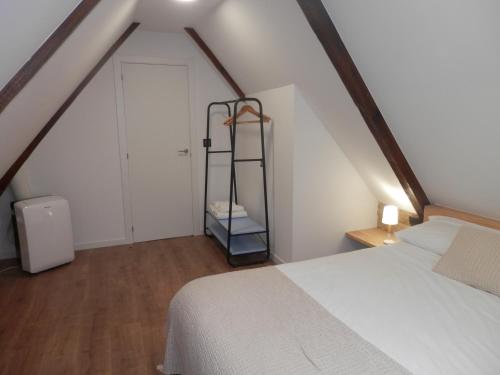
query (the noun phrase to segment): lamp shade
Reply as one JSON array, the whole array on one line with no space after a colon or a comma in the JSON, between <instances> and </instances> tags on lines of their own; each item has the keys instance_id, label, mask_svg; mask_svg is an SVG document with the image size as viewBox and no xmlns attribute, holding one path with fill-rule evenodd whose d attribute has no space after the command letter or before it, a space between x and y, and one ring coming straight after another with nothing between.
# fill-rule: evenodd
<instances>
[{"instance_id":1,"label":"lamp shade","mask_svg":"<svg viewBox=\"0 0 500 375\"><path fill-rule=\"evenodd\" d=\"M382 223L388 225L397 225L399 221L399 216L398 207L397 207L393 205L387 205L385 206L384 206L382 218Z\"/></svg>"}]
</instances>

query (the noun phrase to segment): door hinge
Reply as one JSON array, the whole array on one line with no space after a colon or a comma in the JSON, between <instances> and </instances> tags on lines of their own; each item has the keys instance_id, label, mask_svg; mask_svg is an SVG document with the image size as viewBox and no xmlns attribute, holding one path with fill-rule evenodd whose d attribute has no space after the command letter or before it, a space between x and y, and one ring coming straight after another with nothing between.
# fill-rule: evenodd
<instances>
[{"instance_id":1,"label":"door hinge","mask_svg":"<svg viewBox=\"0 0 500 375\"><path fill-rule=\"evenodd\" d=\"M125 75L121 74L121 80L124 81L124 76Z\"/></svg>"},{"instance_id":2,"label":"door hinge","mask_svg":"<svg viewBox=\"0 0 500 375\"><path fill-rule=\"evenodd\" d=\"M132 232L134 232L134 226L132 226L131 229Z\"/></svg>"},{"instance_id":3,"label":"door hinge","mask_svg":"<svg viewBox=\"0 0 500 375\"><path fill-rule=\"evenodd\" d=\"M129 153L127 153L126 156L127 160L129 160Z\"/></svg>"}]
</instances>

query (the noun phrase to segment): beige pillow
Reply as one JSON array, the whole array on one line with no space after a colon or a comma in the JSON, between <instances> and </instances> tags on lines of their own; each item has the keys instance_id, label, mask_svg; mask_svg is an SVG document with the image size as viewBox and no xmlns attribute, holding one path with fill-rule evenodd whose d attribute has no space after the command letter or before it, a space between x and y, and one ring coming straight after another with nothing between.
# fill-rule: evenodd
<instances>
[{"instance_id":1,"label":"beige pillow","mask_svg":"<svg viewBox=\"0 0 500 375\"><path fill-rule=\"evenodd\" d=\"M465 225L459 231L447 252L441 258L434 268L434 271L452 279L456 280L474 287L494 294L500 297L500 232L485 230Z\"/></svg>"}]
</instances>

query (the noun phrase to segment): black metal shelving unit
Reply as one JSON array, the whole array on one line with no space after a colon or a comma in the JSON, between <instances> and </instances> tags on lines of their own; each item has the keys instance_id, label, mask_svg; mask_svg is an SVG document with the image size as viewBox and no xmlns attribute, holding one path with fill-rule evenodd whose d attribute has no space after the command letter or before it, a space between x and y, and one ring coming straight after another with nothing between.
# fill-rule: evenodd
<instances>
[{"instance_id":1,"label":"black metal shelving unit","mask_svg":"<svg viewBox=\"0 0 500 375\"><path fill-rule=\"evenodd\" d=\"M204 235L215 237L225 250L228 263L234 267L264 262L270 259L270 240L268 210L267 183L264 132L264 119L262 104L257 98L239 98L241 99L210 103L207 109L207 123L206 138L202 141L206 151L205 168L204 213ZM238 204L235 164L243 162L248 163L256 163L262 168L265 217L265 227L248 217L242 218L233 218L233 202ZM231 154L230 176L229 219L218 219L209 212L207 205L209 166L209 157L213 154ZM235 153L237 129L237 117L239 104L253 102L258 105L260 118L260 136L261 156L253 158L235 159ZM210 133L212 108L225 107L230 118L232 105L234 115L232 125L228 126L230 138L230 150L211 150L211 143Z\"/></svg>"}]
</instances>

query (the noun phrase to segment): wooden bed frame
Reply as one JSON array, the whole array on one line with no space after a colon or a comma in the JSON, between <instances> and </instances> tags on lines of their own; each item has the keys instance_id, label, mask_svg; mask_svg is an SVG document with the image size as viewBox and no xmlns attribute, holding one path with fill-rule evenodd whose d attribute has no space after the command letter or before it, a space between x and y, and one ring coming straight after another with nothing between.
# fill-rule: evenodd
<instances>
[{"instance_id":1,"label":"wooden bed frame","mask_svg":"<svg viewBox=\"0 0 500 375\"><path fill-rule=\"evenodd\" d=\"M454 218L466 221L472 223L491 228L498 230L500 230L500 220L491 219L468 213L452 209L431 205L429 205L424 208L424 221L428 221L430 216L445 216Z\"/></svg>"}]
</instances>

